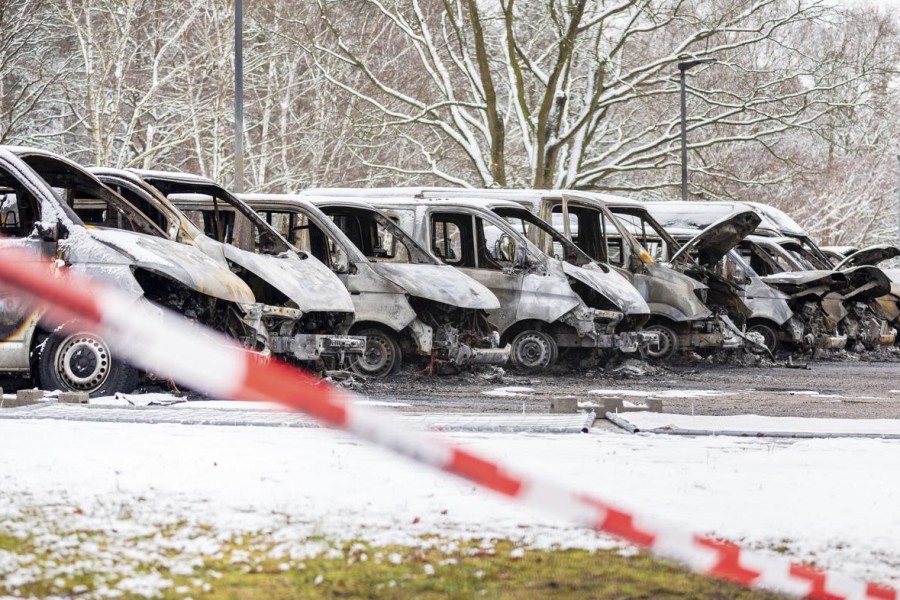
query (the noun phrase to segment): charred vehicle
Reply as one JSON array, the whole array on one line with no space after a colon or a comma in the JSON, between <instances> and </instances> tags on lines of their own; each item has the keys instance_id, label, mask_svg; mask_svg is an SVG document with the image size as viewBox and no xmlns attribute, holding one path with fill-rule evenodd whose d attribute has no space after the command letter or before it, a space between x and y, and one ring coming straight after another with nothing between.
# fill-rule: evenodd
<instances>
[{"instance_id":1,"label":"charred vehicle","mask_svg":"<svg viewBox=\"0 0 900 600\"><path fill-rule=\"evenodd\" d=\"M845 282L842 289L833 281L832 289L822 301L822 307L827 312L828 320L837 323L837 329L831 333L839 336L847 334L848 343L857 348L863 347L872 349L894 343L897 333L890 325L889 315L882 310L883 306L893 304L896 311L896 302L890 294L891 286L886 275L877 268L869 266L841 269ZM668 207L662 209L681 216L692 210L697 213L691 216L696 219L708 218L710 213L729 210L739 207L750 207L762 216L762 221L755 231L756 236L774 238L768 242L757 240L761 244L777 243L784 249L787 256L782 256L782 272L808 273L806 287L814 289L823 273L834 268L812 239L796 222L783 212L768 205L752 202L743 203L725 202L677 203L659 203ZM770 256L778 254L775 250Z\"/></svg>"},{"instance_id":2,"label":"charred vehicle","mask_svg":"<svg viewBox=\"0 0 900 600\"><path fill-rule=\"evenodd\" d=\"M840 271L861 266L877 266L890 280L890 293L876 299L878 306L876 314L891 323L895 329L900 328L900 269L894 268L885 268L882 263L896 259L900 254L900 248L890 245L873 245L860 250L855 248L847 247L839 247L821 248L822 252L834 263L835 269Z\"/></svg>"},{"instance_id":3,"label":"charred vehicle","mask_svg":"<svg viewBox=\"0 0 900 600\"><path fill-rule=\"evenodd\" d=\"M783 213L756 203L714 202L662 202L654 205L661 214L661 218L673 224L682 224L687 221L701 225L718 214L737 209L753 208L763 219L755 230L756 236L748 239L741 245L741 251L753 269L762 274L764 282L791 295L793 309L805 322L804 340L807 346L812 345L811 349L844 347L849 342L868 346L886 343L895 335L884 320L878 319L868 305L890 288L884 286L885 275L872 271L864 272L832 274L832 268L823 255L817 258L817 265L800 260L801 255L790 252L777 243L775 239L786 226L797 244L818 254L818 250L796 223Z\"/></svg>"},{"instance_id":4,"label":"charred vehicle","mask_svg":"<svg viewBox=\"0 0 900 600\"><path fill-rule=\"evenodd\" d=\"M0 151L0 214L3 236L0 245L25 247L57 260L57 268L77 270L117 288L137 300L143 298L180 312L198 322L238 338L249 349L264 357L268 354L266 331L260 323L252 290L229 271L199 251L169 241L153 221L76 164L54 154L35 149L2 147ZM0 346L0 370L29 375L44 389L87 392L93 396L132 391L137 384L140 372L115 357L103 339L87 330L79 330L75 322L66 331L43 324L41 312L4 293L0 321L5 341ZM78 213L93 217L87 225Z\"/></svg>"},{"instance_id":5,"label":"charred vehicle","mask_svg":"<svg viewBox=\"0 0 900 600\"><path fill-rule=\"evenodd\" d=\"M629 280L648 304L652 316L643 331L657 333L659 342L647 348L646 353L651 358L670 358L681 349L696 348L739 348L743 346L743 334L722 310L715 314L705 304L709 290L708 286L671 268L654 261L629 230L630 221L620 222L595 193L553 190L474 190L450 188L423 188L416 191L419 197L475 196L482 198L514 201L540 217L542 223L552 223L554 229L546 230L531 223L524 226L525 236L547 254L577 266L587 265L585 256L593 262L611 267ZM631 203L629 210L637 210L641 204L623 199L623 203ZM569 248L572 242L578 249Z\"/></svg>"},{"instance_id":6,"label":"charred vehicle","mask_svg":"<svg viewBox=\"0 0 900 600\"><path fill-rule=\"evenodd\" d=\"M430 357L429 369L446 364L459 368L482 364L506 364L511 349L499 347L499 334L487 320L486 311L499 309L499 301L487 288L453 268L442 264L430 255L396 224L362 200L290 195L247 194L239 196L296 247L313 255L333 270L351 293L356 313L356 321L351 331L367 339L366 352L354 360L351 367L360 374L378 377L389 375L400 367L404 355Z\"/></svg>"},{"instance_id":7,"label":"charred vehicle","mask_svg":"<svg viewBox=\"0 0 900 600\"><path fill-rule=\"evenodd\" d=\"M669 244L672 252L678 247L638 202L586 192L544 191L517 192L544 220L549 220L584 252L596 261L608 263L628 277L646 300L651 311L651 319L643 330L658 333L659 343L647 350L652 358L668 358L685 349L735 349L743 347L746 336L735 321L743 325L747 311L735 290L702 270L698 265L684 261L677 264L693 268L680 270L653 259L651 251L658 253L662 244ZM544 246L551 241L545 237Z\"/></svg>"},{"instance_id":8,"label":"charred vehicle","mask_svg":"<svg viewBox=\"0 0 900 600\"><path fill-rule=\"evenodd\" d=\"M846 282L843 288L836 289L825 297L823 305L830 318L839 324L843 332L847 335L849 344L856 349L872 349L893 344L896 340L896 330L890 326L900 313L898 309L898 296L892 293L894 286L887 273L871 265L845 263L833 268L844 277ZM785 256L784 261L787 272L827 272L831 266L826 257L819 252L813 253L796 238L778 237L767 237L757 240L759 244L766 246L773 255L777 250L771 247L777 245ZM880 249L873 249L868 256L884 255Z\"/></svg>"},{"instance_id":9,"label":"charred vehicle","mask_svg":"<svg viewBox=\"0 0 900 600\"><path fill-rule=\"evenodd\" d=\"M740 253L753 269L761 273L766 282L790 295L794 309L802 316L805 324L804 345L808 349L840 349L847 345L848 337L840 326L841 316L833 311L834 299L849 287L848 279L842 274L830 269L804 269L795 262L788 252L771 238L760 236L750 236L741 244Z\"/></svg>"},{"instance_id":10,"label":"charred vehicle","mask_svg":"<svg viewBox=\"0 0 900 600\"><path fill-rule=\"evenodd\" d=\"M820 249L824 255L833 266L837 265L850 255L858 251L858 248L853 246L821 246Z\"/></svg>"},{"instance_id":11,"label":"charred vehicle","mask_svg":"<svg viewBox=\"0 0 900 600\"><path fill-rule=\"evenodd\" d=\"M354 319L353 303L347 290L331 270L310 254L297 250L246 204L222 187L208 179L188 174L138 170L121 172L99 170L101 177L121 191L149 202L151 196L176 208L196 226L189 227L180 219L181 238L221 264L225 264L250 287L261 306L261 319L268 331L272 353L314 367L336 368L363 352L366 339L348 334Z\"/></svg>"},{"instance_id":12,"label":"charred vehicle","mask_svg":"<svg viewBox=\"0 0 900 600\"><path fill-rule=\"evenodd\" d=\"M582 268L546 255L526 238L523 232L498 213L487 209L478 199L426 200L390 195L393 190L366 190L362 194L443 262L457 268L491 290L500 302L500 308L489 312L490 319L497 327L503 341L511 344L513 362L524 368L545 368L558 361L560 348L596 349L632 353L657 341L657 335L639 332L649 315L649 309L637 291L616 271L601 266ZM517 204L503 201L505 209L520 211L536 219ZM379 192L388 193L388 197L378 197ZM496 210L502 203L497 201L492 208Z\"/></svg>"},{"instance_id":13,"label":"charred vehicle","mask_svg":"<svg viewBox=\"0 0 900 600\"><path fill-rule=\"evenodd\" d=\"M770 283L755 270L739 251L753 226L735 226L735 220L744 220L744 225L748 225L747 214L752 215L753 222L760 218L754 212L745 210L724 218L702 231L679 229L667 230L675 239L683 244L682 249L671 258L672 263L688 270L693 269L683 262L691 261L702 266L706 272L711 273L740 290L741 297L750 312L746 320L746 330L749 335L754 334L760 337L763 344L771 354L783 346L803 348L807 341L803 319L794 310L791 297L778 286Z\"/></svg>"}]
</instances>

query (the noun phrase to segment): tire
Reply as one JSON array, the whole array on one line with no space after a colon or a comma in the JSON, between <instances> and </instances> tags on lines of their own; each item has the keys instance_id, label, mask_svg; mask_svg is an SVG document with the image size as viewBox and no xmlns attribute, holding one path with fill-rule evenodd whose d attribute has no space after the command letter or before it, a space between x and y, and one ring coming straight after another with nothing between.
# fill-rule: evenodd
<instances>
[{"instance_id":1,"label":"tire","mask_svg":"<svg viewBox=\"0 0 900 600\"><path fill-rule=\"evenodd\" d=\"M678 353L679 347L679 342L677 334L672 328L662 324L656 323L648 326L643 329L644 332L658 333L659 337L659 342L658 346L649 346L646 350L646 358L657 360L668 360L674 357Z\"/></svg>"},{"instance_id":2,"label":"tire","mask_svg":"<svg viewBox=\"0 0 900 600\"><path fill-rule=\"evenodd\" d=\"M763 336L764 344L773 355L778 349L780 344L776 330L768 324L762 323L755 323L747 328L746 333L758 333ZM751 349L751 352L758 354L762 353L759 349Z\"/></svg>"},{"instance_id":3,"label":"tire","mask_svg":"<svg viewBox=\"0 0 900 600\"><path fill-rule=\"evenodd\" d=\"M113 356L105 342L97 335L84 331L73 333L58 331L46 337L36 349L36 368L37 382L42 389L78 392L86 392L92 397L112 395L118 392L130 394L137 386L140 374L137 369Z\"/></svg>"},{"instance_id":4,"label":"tire","mask_svg":"<svg viewBox=\"0 0 900 600\"><path fill-rule=\"evenodd\" d=\"M401 349L395 335L380 329L371 328L358 331L354 335L366 336L366 347L362 356L356 357L351 364L351 369L357 374L368 377L381 378L386 377L399 369L402 363L402 356Z\"/></svg>"},{"instance_id":5,"label":"tire","mask_svg":"<svg viewBox=\"0 0 900 600\"><path fill-rule=\"evenodd\" d=\"M534 330L527 330L516 335L511 344L511 357L516 366L523 369L545 369L554 364L558 357L558 348L554 339L548 334Z\"/></svg>"}]
</instances>

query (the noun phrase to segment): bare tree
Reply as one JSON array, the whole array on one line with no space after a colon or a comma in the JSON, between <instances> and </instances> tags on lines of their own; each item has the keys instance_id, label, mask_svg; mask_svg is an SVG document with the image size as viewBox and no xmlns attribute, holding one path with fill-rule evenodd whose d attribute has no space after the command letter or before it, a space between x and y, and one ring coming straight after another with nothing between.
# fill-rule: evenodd
<instances>
[{"instance_id":1,"label":"bare tree","mask_svg":"<svg viewBox=\"0 0 900 600\"><path fill-rule=\"evenodd\" d=\"M47 25L47 3L43 0L4 0L0 5L0 143L8 143L15 139L28 139L18 134L30 128L29 124L38 120L42 102L48 91L56 82L65 65L65 61L47 52L47 46L52 47L59 37L59 32ZM44 126L50 125L44 120Z\"/></svg>"},{"instance_id":2,"label":"bare tree","mask_svg":"<svg viewBox=\"0 0 900 600\"><path fill-rule=\"evenodd\" d=\"M178 83L188 65L196 58L184 55L184 39L200 12L190 5L172 11L170 3L159 0L62 0L57 3L56 18L68 26L69 35L66 41L75 58L60 92L69 111L71 139L79 145L68 150L89 162L114 166L144 166L158 160L170 149L181 145L186 139L185 115L177 98Z\"/></svg>"},{"instance_id":3,"label":"bare tree","mask_svg":"<svg viewBox=\"0 0 900 600\"><path fill-rule=\"evenodd\" d=\"M502 0L498 3L478 3L473 0L445 0L441 3L369 1L349 3L319 0L321 27L309 28L307 42L318 67L342 96L366 103L387 134L419 145L422 154L417 162L381 165L407 177L430 175L453 183L491 186L518 185L647 190L672 184L670 167L678 164L677 61L695 55L716 56L720 64L692 74L691 94L703 99L693 105L688 126L694 151L737 142L766 142L792 129L816 127L821 119L847 104L840 91L857 87L872 71L885 67L871 49L854 57L862 62L856 70L845 69L844 57L834 58L800 41L813 27L819 36L841 27L840 16L831 3L820 0L772 0L705 2L684 0L544 1ZM372 40L380 42L373 55Z\"/></svg>"}]
</instances>

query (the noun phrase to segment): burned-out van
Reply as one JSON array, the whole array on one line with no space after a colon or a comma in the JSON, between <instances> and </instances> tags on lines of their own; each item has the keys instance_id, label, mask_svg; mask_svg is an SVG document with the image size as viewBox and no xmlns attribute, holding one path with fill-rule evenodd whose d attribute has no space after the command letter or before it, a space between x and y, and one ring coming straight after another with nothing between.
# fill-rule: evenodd
<instances>
[{"instance_id":1,"label":"burned-out van","mask_svg":"<svg viewBox=\"0 0 900 600\"><path fill-rule=\"evenodd\" d=\"M794 238L755 236L746 243L753 244L757 253L764 253L775 263L772 267L773 278L793 277L796 284L802 283L802 289L817 290L821 279L826 278L834 282L823 296L821 303L829 321L835 323L840 332L846 336L848 345L855 349L872 349L893 344L896 339L896 330L889 325L897 316L897 297L891 293L893 285L887 274L876 267L864 265L839 269L829 269L830 265L807 253Z\"/></svg>"},{"instance_id":2,"label":"burned-out van","mask_svg":"<svg viewBox=\"0 0 900 600\"><path fill-rule=\"evenodd\" d=\"M793 297L809 298L823 291L822 282L828 280L827 290L819 303L827 315L823 318L815 316L814 303L804 303L803 310L814 329L821 329L817 322L825 325L828 335L816 334L817 344L840 344L843 337L854 347L875 348L892 344L896 338L896 331L890 326L891 314L899 314L888 277L877 267L864 266L841 269L840 274L828 276L834 267L806 232L792 219L782 211L761 203L720 201L716 202L672 202L654 203L654 208L660 212L662 219L672 223L690 220L702 225L714 215L732 210L751 208L763 218L755 231L756 239L744 242L744 252L755 251L760 254L758 266L763 271L765 282L783 291L790 290ZM886 313L883 308L893 309Z\"/></svg>"},{"instance_id":3,"label":"burned-out van","mask_svg":"<svg viewBox=\"0 0 900 600\"><path fill-rule=\"evenodd\" d=\"M317 198L312 196L259 194L246 194L239 196L293 244L317 257L334 271L350 291L357 319L351 332L367 338L366 352L353 361L353 369L364 375L384 376L398 370L404 355L429 357L429 370L446 364L456 369L481 364L505 365L511 349L499 346L499 334L486 318L486 311L499 309L497 297L481 284L449 266L442 264L423 249L395 223L364 201L352 198Z\"/></svg>"},{"instance_id":4,"label":"burned-out van","mask_svg":"<svg viewBox=\"0 0 900 600\"><path fill-rule=\"evenodd\" d=\"M268 352L266 331L259 321L258 308L250 288L228 270L199 251L170 241L152 220L75 163L52 153L30 148L0 146L0 246L24 247L56 260L59 268L82 272L137 299L143 298L177 311L240 340L250 350L265 358ZM133 390L138 381L138 371L112 354L106 341L88 330L78 330L77 323L63 331L43 323L41 312L3 291L0 318L4 343L0 345L0 371L29 375L42 387L49 390L82 391L96 396ZM77 213L90 209L92 221L87 225Z\"/></svg>"},{"instance_id":5,"label":"burned-out van","mask_svg":"<svg viewBox=\"0 0 900 600\"><path fill-rule=\"evenodd\" d=\"M348 334L354 319L353 303L347 290L331 270L310 254L297 250L247 205L221 186L208 179L189 174L139 170L117 171L98 169L99 176L127 196L147 202L164 202L179 210L178 224L169 225L170 232L222 264L226 265L250 287L261 306L261 321L267 328L272 352L284 358L311 365L335 368L363 352L366 339Z\"/></svg>"},{"instance_id":6,"label":"burned-out van","mask_svg":"<svg viewBox=\"0 0 900 600\"><path fill-rule=\"evenodd\" d=\"M595 262L608 265L629 279L648 304L651 312L650 320L643 331L658 333L659 342L646 350L649 357L664 359L675 355L679 350L708 348L735 349L743 347L746 336L733 320L743 323L745 306L731 288L713 281L713 287L656 261L634 235L643 231L645 243L652 237L645 234L655 225L640 203L622 199L615 206L623 210L622 214L614 214L606 203L610 198L595 193L558 190L467 190L448 188L423 188L417 194L423 197L458 196L467 195L487 199L503 199L518 202L557 230L553 233L531 226L525 236L547 253L569 262L577 262L577 254L557 252L563 247L556 238L561 233Z\"/></svg>"},{"instance_id":7,"label":"burned-out van","mask_svg":"<svg viewBox=\"0 0 900 600\"><path fill-rule=\"evenodd\" d=\"M649 309L637 290L620 274L585 257L584 266L577 266L545 254L527 239L522 229L502 215L503 208L540 220L514 202L498 202L488 210L478 198L427 200L391 195L391 190L370 190L354 192L379 208L443 263L456 267L491 290L500 302L500 308L489 313L504 342L512 345L512 360L522 368L545 368L556 362L562 349L581 348L634 353L657 341L657 335L639 331L649 316ZM330 190L331 195L346 195L346 190ZM316 189L316 194L329 191Z\"/></svg>"}]
</instances>

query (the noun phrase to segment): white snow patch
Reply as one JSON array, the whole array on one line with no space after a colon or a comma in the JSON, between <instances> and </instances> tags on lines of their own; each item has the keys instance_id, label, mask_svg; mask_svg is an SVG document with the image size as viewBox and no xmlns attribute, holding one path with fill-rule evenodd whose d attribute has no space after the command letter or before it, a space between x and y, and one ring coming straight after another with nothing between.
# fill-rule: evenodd
<instances>
[{"instance_id":1,"label":"white snow patch","mask_svg":"<svg viewBox=\"0 0 900 600\"><path fill-rule=\"evenodd\" d=\"M630 397L653 398L682 398L721 397L734 395L734 393L714 390L657 390L653 391L631 390L599 389L588 391L589 394L607 397Z\"/></svg>"},{"instance_id":2,"label":"white snow patch","mask_svg":"<svg viewBox=\"0 0 900 600\"><path fill-rule=\"evenodd\" d=\"M780 393L791 395L798 395L814 397L829 398L842 398L843 396L835 394L824 394L818 391L808 390L786 390Z\"/></svg>"},{"instance_id":3,"label":"white snow patch","mask_svg":"<svg viewBox=\"0 0 900 600\"><path fill-rule=\"evenodd\" d=\"M452 539L511 540L525 547L611 547L610 539L574 527L550 514L532 512L456 480L329 430L72 422L45 420L0 420L0 455L16 457L0 463L0 531L45 532L51 527L56 537L44 537L56 552L81 546L77 531L102 531L116 547L147 560L164 560L169 549L176 548L183 563L194 551L216 552L216 544L249 533L267 531L286 557L304 555L314 543L320 553L331 545L317 540L359 540L379 544L423 544L423 535ZM513 470L533 473L646 515L754 547L785 547L792 558L875 580L900 582L900 520L895 517L900 499L900 482L890 475L900 471L900 441L831 439L788 441L750 438L629 435L597 429L588 434L442 434L467 449L502 459ZM159 591L166 581L148 581L131 572L134 590ZM153 534L177 524L177 532L193 530L198 539ZM745 427L759 417L749 416L739 423ZM647 417L651 413L630 413L629 418ZM127 557L115 553L113 565ZM0 582L13 575L0 571ZM656 416L671 422L675 415Z\"/></svg>"},{"instance_id":4,"label":"white snow patch","mask_svg":"<svg viewBox=\"0 0 900 600\"><path fill-rule=\"evenodd\" d=\"M534 388L510 386L512 387L506 387L496 388L492 390L484 391L481 393L484 395L496 397L524 397L534 392Z\"/></svg>"},{"instance_id":5,"label":"white snow patch","mask_svg":"<svg viewBox=\"0 0 900 600\"><path fill-rule=\"evenodd\" d=\"M746 431L766 433L785 433L796 432L838 434L847 434L900 435L900 419L849 419L827 418L777 417L753 415L738 415L720 416L690 415L648 412L635 412L618 415L643 430L663 428L715 431Z\"/></svg>"}]
</instances>

